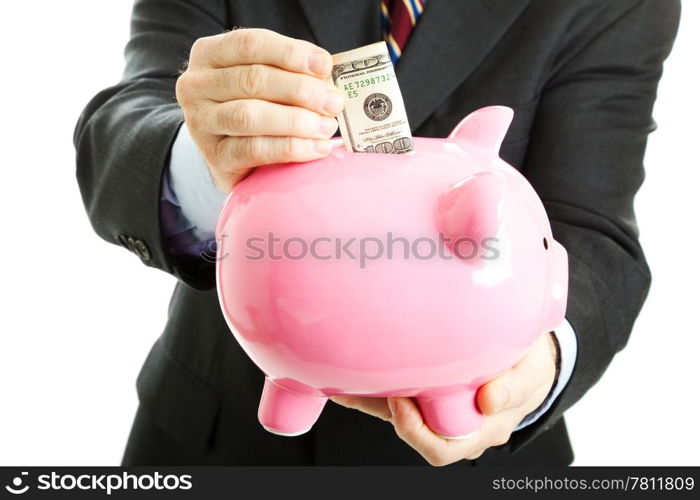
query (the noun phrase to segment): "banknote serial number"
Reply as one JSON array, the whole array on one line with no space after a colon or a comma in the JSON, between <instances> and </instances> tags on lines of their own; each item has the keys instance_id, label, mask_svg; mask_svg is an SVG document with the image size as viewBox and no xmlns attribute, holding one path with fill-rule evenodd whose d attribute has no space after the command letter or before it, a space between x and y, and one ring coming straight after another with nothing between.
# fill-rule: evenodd
<instances>
[{"instance_id":1,"label":"banknote serial number","mask_svg":"<svg viewBox=\"0 0 700 500\"><path fill-rule=\"evenodd\" d=\"M393 79L393 74L387 74L385 75L380 75L351 82L344 83L344 87L343 88L349 99L350 98L359 97L359 89L382 83L389 81Z\"/></svg>"}]
</instances>

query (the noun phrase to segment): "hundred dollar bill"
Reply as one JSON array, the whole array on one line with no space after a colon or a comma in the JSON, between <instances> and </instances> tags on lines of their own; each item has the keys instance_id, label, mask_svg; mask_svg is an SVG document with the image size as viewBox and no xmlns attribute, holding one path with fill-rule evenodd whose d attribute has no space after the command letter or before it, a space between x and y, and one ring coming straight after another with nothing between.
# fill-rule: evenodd
<instances>
[{"instance_id":1,"label":"hundred dollar bill","mask_svg":"<svg viewBox=\"0 0 700 500\"><path fill-rule=\"evenodd\" d=\"M385 42L378 42L373 44L333 55L332 81L343 92L345 99L345 109L338 117L340 132L347 150L354 152L393 153L407 153L413 151L413 141L403 101L390 56Z\"/></svg>"}]
</instances>

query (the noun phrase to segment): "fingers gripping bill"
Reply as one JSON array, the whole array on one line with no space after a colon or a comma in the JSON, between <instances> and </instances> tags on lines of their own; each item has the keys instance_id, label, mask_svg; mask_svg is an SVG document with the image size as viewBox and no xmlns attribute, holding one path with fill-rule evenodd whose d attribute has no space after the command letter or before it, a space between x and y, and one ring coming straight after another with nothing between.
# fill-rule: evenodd
<instances>
[{"instance_id":1,"label":"fingers gripping bill","mask_svg":"<svg viewBox=\"0 0 700 500\"><path fill-rule=\"evenodd\" d=\"M345 109L338 117L340 132L347 150L354 152L387 153L407 153L413 151L413 141L403 101L392 63L385 42L379 42L363 47L333 55L332 79L334 84L342 91L345 99Z\"/></svg>"}]
</instances>

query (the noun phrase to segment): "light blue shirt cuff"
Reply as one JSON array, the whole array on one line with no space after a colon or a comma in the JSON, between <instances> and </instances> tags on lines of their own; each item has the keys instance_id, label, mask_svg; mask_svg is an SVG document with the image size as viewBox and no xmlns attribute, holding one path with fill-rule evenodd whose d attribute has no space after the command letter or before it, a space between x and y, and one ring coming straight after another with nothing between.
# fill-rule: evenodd
<instances>
[{"instance_id":1,"label":"light blue shirt cuff","mask_svg":"<svg viewBox=\"0 0 700 500\"><path fill-rule=\"evenodd\" d=\"M175 204L179 205L182 214L194 229L194 234L201 242L214 238L215 229L219 213L227 195L215 185L205 160L189 133L187 125L183 123L172 146L169 168L170 195L174 197Z\"/></svg>"},{"instance_id":2,"label":"light blue shirt cuff","mask_svg":"<svg viewBox=\"0 0 700 500\"><path fill-rule=\"evenodd\" d=\"M565 388L572 375L577 355L577 341L575 333L569 322L565 319L554 331L560 350L560 372L554 388L550 393L548 397L537 410L526 417L515 429L517 431L537 421L552 405L557 398Z\"/></svg>"}]
</instances>

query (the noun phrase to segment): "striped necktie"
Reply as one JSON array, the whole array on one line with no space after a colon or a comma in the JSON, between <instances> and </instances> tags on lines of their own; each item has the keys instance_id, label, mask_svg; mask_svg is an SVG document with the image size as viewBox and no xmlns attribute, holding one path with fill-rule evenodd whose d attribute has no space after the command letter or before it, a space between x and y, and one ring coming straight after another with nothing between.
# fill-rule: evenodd
<instances>
[{"instance_id":1,"label":"striped necktie","mask_svg":"<svg viewBox=\"0 0 700 500\"><path fill-rule=\"evenodd\" d=\"M390 55L393 63L397 63L406 45L415 26L423 13L423 8L424 0L381 0L381 17L383 36L388 46Z\"/></svg>"}]
</instances>

